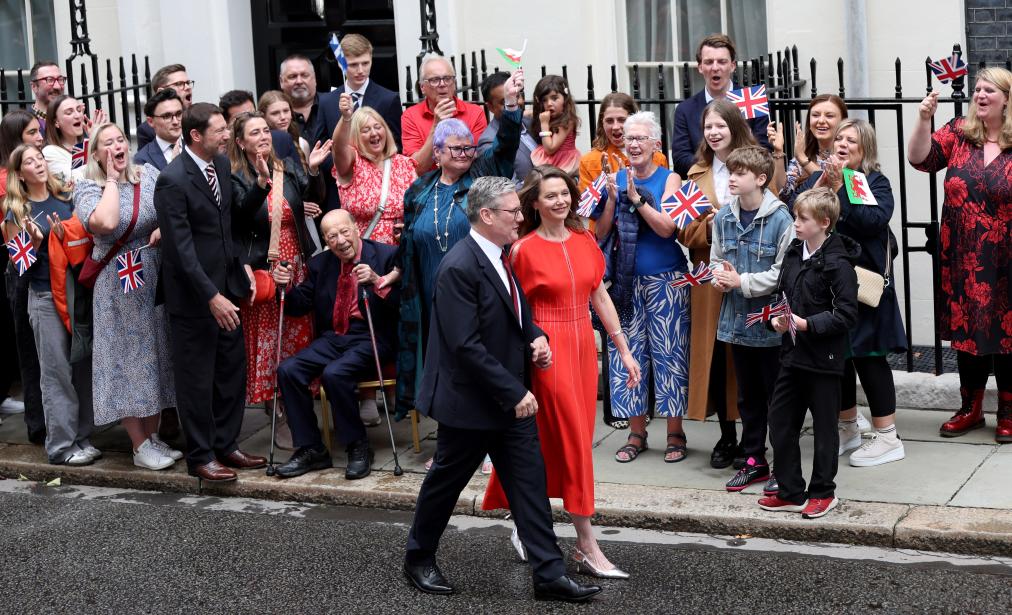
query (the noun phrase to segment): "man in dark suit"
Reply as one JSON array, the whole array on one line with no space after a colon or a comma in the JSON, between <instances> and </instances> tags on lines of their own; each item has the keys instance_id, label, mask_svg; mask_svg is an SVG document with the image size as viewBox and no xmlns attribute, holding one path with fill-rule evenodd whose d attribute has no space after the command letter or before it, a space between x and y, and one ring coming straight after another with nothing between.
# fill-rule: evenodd
<instances>
[{"instance_id":1,"label":"man in dark suit","mask_svg":"<svg viewBox=\"0 0 1012 615\"><path fill-rule=\"evenodd\" d=\"M186 68L181 64L171 64L159 69L151 78L151 84L153 95L166 89L174 89L182 101L184 110L191 106L194 81L190 80ZM144 147L154 139L156 135L153 126L146 121L142 121L137 127L136 132L138 151Z\"/></svg>"},{"instance_id":2,"label":"man in dark suit","mask_svg":"<svg viewBox=\"0 0 1012 615\"><path fill-rule=\"evenodd\" d=\"M241 113L256 111L255 101L251 92L242 90L232 90L225 93L220 97L218 106L222 111L226 124L230 123L232 118ZM288 159L298 166L302 166L302 161L291 136L287 131L271 129L273 147L276 155L282 159Z\"/></svg>"},{"instance_id":3,"label":"man in dark suit","mask_svg":"<svg viewBox=\"0 0 1012 615\"><path fill-rule=\"evenodd\" d=\"M513 180L500 177L478 177L468 191L466 211L472 231L446 254L437 270L424 375L417 401L417 410L439 422L435 457L419 493L413 524L408 537L404 571L411 583L423 592L446 595L454 591L437 566L434 554L460 494L488 452L497 468L532 569L536 598L583 601L602 591L599 586L578 584L568 577L552 524L552 516L546 493L545 470L534 416L539 406L530 390L529 363L545 368L552 363L546 335L533 323L530 309L507 261L504 246L515 241L523 216Z\"/></svg>"},{"instance_id":4,"label":"man in dark suit","mask_svg":"<svg viewBox=\"0 0 1012 615\"><path fill-rule=\"evenodd\" d=\"M341 93L347 92L352 96L354 111L363 106L371 107L382 116L401 151L401 123L402 107L398 94L370 80L370 74L372 62L372 45L364 36L352 33L344 36L341 40L341 47L348 63L345 84L331 92L320 97L318 113L323 139L330 139L341 116L339 105ZM330 171L333 161L327 161L327 168L321 167L327 180L327 201L323 209L327 211L339 207L338 190Z\"/></svg>"},{"instance_id":5,"label":"man in dark suit","mask_svg":"<svg viewBox=\"0 0 1012 615\"><path fill-rule=\"evenodd\" d=\"M504 85L511 75L507 72L499 71L488 76L481 84L482 97L486 108L492 116L487 127L482 133L477 143L477 152L479 156L493 146L499 129L499 120L505 105ZM531 153L538 145L529 132L530 118L522 118L520 142L515 158L513 179L519 187L533 167ZM522 91L516 102L522 111L524 104Z\"/></svg>"},{"instance_id":6,"label":"man in dark suit","mask_svg":"<svg viewBox=\"0 0 1012 615\"><path fill-rule=\"evenodd\" d=\"M735 46L729 37L723 34L712 34L702 40L697 49L697 69L704 79L704 89L678 105L675 110L671 143L673 170L683 178L687 177L688 171L694 163L696 151L702 139L702 114L707 104L715 98L723 98L732 87L731 79L735 69L736 51ZM757 117L747 121L753 134L760 145L772 151L767 136L768 117Z\"/></svg>"},{"instance_id":7,"label":"man in dark suit","mask_svg":"<svg viewBox=\"0 0 1012 615\"><path fill-rule=\"evenodd\" d=\"M357 226L347 210L333 210L324 215L320 223L328 249L312 258L306 280L286 294L285 315L299 316L312 312L318 337L306 348L282 362L278 370L278 379L296 449L290 460L277 468L277 477L288 478L333 466L331 456L321 437L314 411L310 383L318 377L331 405L337 437L347 447L348 461L345 478L351 480L369 476L373 454L358 407L357 382L377 377L366 312L367 300L374 325L381 362L392 361L396 350L399 294L378 272L389 273L394 267L395 247L361 239ZM291 279L291 269L278 265L273 274L276 284L283 288Z\"/></svg>"},{"instance_id":8,"label":"man in dark suit","mask_svg":"<svg viewBox=\"0 0 1012 615\"><path fill-rule=\"evenodd\" d=\"M237 303L250 294L250 280L238 258L231 231L231 178L229 161L223 154L230 135L220 109L209 103L196 103L184 112L182 126L185 149L158 177L154 198L162 240L163 265L159 281L169 314L177 405L187 442L186 458L189 474L210 481L234 481L238 475L226 466L243 469L265 467L266 458L245 454L237 446L245 405L245 348ZM266 198L267 168L258 176L258 187Z\"/></svg>"},{"instance_id":9,"label":"man in dark suit","mask_svg":"<svg viewBox=\"0 0 1012 615\"><path fill-rule=\"evenodd\" d=\"M155 138L135 153L134 162L139 165L150 164L162 172L169 162L181 153L182 117L184 108L181 99L173 89L167 88L158 92L145 103L144 110L148 124L155 130Z\"/></svg>"}]
</instances>

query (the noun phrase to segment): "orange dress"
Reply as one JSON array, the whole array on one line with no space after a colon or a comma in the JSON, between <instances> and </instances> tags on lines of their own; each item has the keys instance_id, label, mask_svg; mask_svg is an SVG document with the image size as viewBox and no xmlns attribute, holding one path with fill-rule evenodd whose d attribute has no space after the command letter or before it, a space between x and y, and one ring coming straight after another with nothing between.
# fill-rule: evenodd
<instances>
[{"instance_id":1,"label":"orange dress","mask_svg":"<svg viewBox=\"0 0 1012 615\"><path fill-rule=\"evenodd\" d=\"M548 498L562 498L565 510L574 515L589 516L594 513L594 483L592 449L596 417L598 374L596 346L590 317L590 294L601 282L605 267L604 258L596 242L588 232L573 232L567 240L560 242L547 240L536 233L529 234L513 245L511 259L517 278L530 304L533 320L548 335L554 364L546 370L534 368L532 372L532 391L540 405L536 419L546 470ZM486 510L510 507L494 470L481 507Z\"/></svg>"}]
</instances>

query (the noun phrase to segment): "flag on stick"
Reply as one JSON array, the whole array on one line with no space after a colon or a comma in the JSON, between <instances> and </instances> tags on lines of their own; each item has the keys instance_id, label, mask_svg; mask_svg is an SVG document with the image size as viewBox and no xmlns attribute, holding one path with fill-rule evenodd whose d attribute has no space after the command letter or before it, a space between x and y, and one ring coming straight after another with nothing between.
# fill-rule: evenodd
<instances>
[{"instance_id":1,"label":"flag on stick","mask_svg":"<svg viewBox=\"0 0 1012 615\"><path fill-rule=\"evenodd\" d=\"M6 245L11 260L18 272L19 276L23 276L28 269L37 259L36 253L32 244L30 236L27 230L22 230L13 236Z\"/></svg>"},{"instance_id":2,"label":"flag on stick","mask_svg":"<svg viewBox=\"0 0 1012 615\"><path fill-rule=\"evenodd\" d=\"M672 287L677 288L698 286L713 279L713 271L712 266L704 262L700 262L693 271L684 273L684 274L670 283Z\"/></svg>"},{"instance_id":3,"label":"flag on stick","mask_svg":"<svg viewBox=\"0 0 1012 615\"><path fill-rule=\"evenodd\" d=\"M348 64L339 40L336 33L332 33L329 45L338 64L346 81L346 75L348 68Z\"/></svg>"},{"instance_id":4,"label":"flag on stick","mask_svg":"<svg viewBox=\"0 0 1012 615\"><path fill-rule=\"evenodd\" d=\"M137 289L144 285L143 272L143 264L140 254L142 248L125 252L117 257L117 268L119 280L124 293L125 294Z\"/></svg>"},{"instance_id":5,"label":"flag on stick","mask_svg":"<svg viewBox=\"0 0 1012 615\"><path fill-rule=\"evenodd\" d=\"M729 91L726 95L726 98L737 105L742 114L745 119L752 119L762 116L770 116L768 100L764 84L751 87L746 87Z\"/></svg>"},{"instance_id":6,"label":"flag on stick","mask_svg":"<svg viewBox=\"0 0 1012 615\"><path fill-rule=\"evenodd\" d=\"M966 63L957 55L954 54L950 57L942 58L936 61L928 63L930 69L937 79L943 84L947 84L954 80L967 75L968 71Z\"/></svg>"},{"instance_id":7,"label":"flag on stick","mask_svg":"<svg viewBox=\"0 0 1012 615\"><path fill-rule=\"evenodd\" d=\"M527 39L524 39L521 50L517 50L510 48L495 48L513 68L521 68L522 56L526 49L527 43Z\"/></svg>"},{"instance_id":8,"label":"flag on stick","mask_svg":"<svg viewBox=\"0 0 1012 615\"><path fill-rule=\"evenodd\" d=\"M576 214L583 217L588 217L591 215L605 193L607 180L606 175L602 172L596 180L588 186L581 195Z\"/></svg>"},{"instance_id":9,"label":"flag on stick","mask_svg":"<svg viewBox=\"0 0 1012 615\"><path fill-rule=\"evenodd\" d=\"M661 203L661 209L673 219L678 228L683 229L694 220L711 208L711 204L705 195L694 181L689 180L683 183L679 190L673 195Z\"/></svg>"},{"instance_id":10,"label":"flag on stick","mask_svg":"<svg viewBox=\"0 0 1012 615\"><path fill-rule=\"evenodd\" d=\"M845 167L842 171L843 180L850 201L855 204L872 205L877 205L877 201L874 196L868 184L867 177L862 172L853 170Z\"/></svg>"}]
</instances>

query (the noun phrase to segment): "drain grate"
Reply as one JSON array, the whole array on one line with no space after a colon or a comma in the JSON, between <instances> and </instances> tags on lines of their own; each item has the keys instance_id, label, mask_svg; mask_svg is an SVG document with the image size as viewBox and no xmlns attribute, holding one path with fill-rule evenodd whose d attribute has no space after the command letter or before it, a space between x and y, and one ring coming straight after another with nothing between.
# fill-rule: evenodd
<instances>
[{"instance_id":1,"label":"drain grate","mask_svg":"<svg viewBox=\"0 0 1012 615\"><path fill-rule=\"evenodd\" d=\"M935 369L935 350L933 346L915 346L913 348L913 372L934 373ZM943 347L941 351L942 359L942 373L957 373L956 356L956 351L948 347ZM907 359L906 354L889 354L888 361L893 370L907 371Z\"/></svg>"}]
</instances>

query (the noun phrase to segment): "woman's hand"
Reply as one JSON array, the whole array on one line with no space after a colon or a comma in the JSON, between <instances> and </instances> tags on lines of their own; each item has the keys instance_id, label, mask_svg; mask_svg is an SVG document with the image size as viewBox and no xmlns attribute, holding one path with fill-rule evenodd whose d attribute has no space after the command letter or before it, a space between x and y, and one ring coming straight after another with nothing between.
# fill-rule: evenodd
<instances>
[{"instance_id":1,"label":"woman's hand","mask_svg":"<svg viewBox=\"0 0 1012 615\"><path fill-rule=\"evenodd\" d=\"M304 213L307 218L315 218L319 216L322 212L322 210L318 204L311 202L303 202Z\"/></svg>"},{"instance_id":2,"label":"woman's hand","mask_svg":"<svg viewBox=\"0 0 1012 615\"><path fill-rule=\"evenodd\" d=\"M608 194L608 199L614 202L617 200L618 187L617 186L617 173L610 173L606 172L606 190Z\"/></svg>"},{"instance_id":3,"label":"woman's hand","mask_svg":"<svg viewBox=\"0 0 1012 615\"><path fill-rule=\"evenodd\" d=\"M41 229L34 220L29 220L25 225L25 230L27 230L31 238L36 249L38 249L39 244L45 239Z\"/></svg>"},{"instance_id":4,"label":"woman's hand","mask_svg":"<svg viewBox=\"0 0 1012 615\"><path fill-rule=\"evenodd\" d=\"M161 233L160 228L156 228L151 234L149 238L149 245L153 247L160 244L161 237Z\"/></svg>"},{"instance_id":5,"label":"woman's hand","mask_svg":"<svg viewBox=\"0 0 1012 615\"><path fill-rule=\"evenodd\" d=\"M84 119L86 130L88 133L95 126L100 125L107 122L108 117L106 113L103 109L96 109L90 118L86 117ZM86 133L85 137L87 137Z\"/></svg>"},{"instance_id":6,"label":"woman's hand","mask_svg":"<svg viewBox=\"0 0 1012 615\"><path fill-rule=\"evenodd\" d=\"M350 94L346 92L342 92L339 97L339 109L342 119L349 122L354 112L354 107L353 100Z\"/></svg>"},{"instance_id":7,"label":"woman's hand","mask_svg":"<svg viewBox=\"0 0 1012 615\"><path fill-rule=\"evenodd\" d=\"M332 140L329 139L323 143L317 141L307 159L309 169L311 174L316 175L319 167L331 153Z\"/></svg>"},{"instance_id":8,"label":"woman's hand","mask_svg":"<svg viewBox=\"0 0 1012 615\"><path fill-rule=\"evenodd\" d=\"M120 181L121 175L121 171L115 168L114 157L112 150L110 148L107 152L105 163L105 172L107 180L111 180L117 183Z\"/></svg>"},{"instance_id":9,"label":"woman's hand","mask_svg":"<svg viewBox=\"0 0 1012 615\"><path fill-rule=\"evenodd\" d=\"M843 164L834 154L830 159L825 166L820 181L824 181L822 185L829 188L835 192L839 191L843 186L842 172Z\"/></svg>"},{"instance_id":10,"label":"woman's hand","mask_svg":"<svg viewBox=\"0 0 1012 615\"><path fill-rule=\"evenodd\" d=\"M379 282L376 285L376 291L394 285L401 278L401 270L394 268L387 274L379 278Z\"/></svg>"},{"instance_id":11,"label":"woman's hand","mask_svg":"<svg viewBox=\"0 0 1012 615\"><path fill-rule=\"evenodd\" d=\"M257 183L261 188L265 188L271 181L271 173L266 161L261 153L257 152L255 160L255 168L257 172Z\"/></svg>"},{"instance_id":12,"label":"woman's hand","mask_svg":"<svg viewBox=\"0 0 1012 615\"><path fill-rule=\"evenodd\" d=\"M640 197L636 188L633 176L632 168L627 166L626 169L627 187L627 194L630 201L634 206L638 206L642 201L642 197Z\"/></svg>"},{"instance_id":13,"label":"woman's hand","mask_svg":"<svg viewBox=\"0 0 1012 615\"><path fill-rule=\"evenodd\" d=\"M937 110L939 91L931 91L921 102L918 108L919 118L926 121L931 119Z\"/></svg>"},{"instance_id":14,"label":"woman's hand","mask_svg":"<svg viewBox=\"0 0 1012 615\"><path fill-rule=\"evenodd\" d=\"M770 122L767 128L767 137L775 153L783 153L784 149L784 135L782 122Z\"/></svg>"},{"instance_id":15,"label":"woman's hand","mask_svg":"<svg viewBox=\"0 0 1012 615\"><path fill-rule=\"evenodd\" d=\"M248 300L250 305L253 305L256 294L256 279L253 273L251 266L245 263L244 268L250 282L249 296Z\"/></svg>"},{"instance_id":16,"label":"woman's hand","mask_svg":"<svg viewBox=\"0 0 1012 615\"><path fill-rule=\"evenodd\" d=\"M632 389L639 385L641 380L641 369L639 364L629 351L626 351L620 358L626 370L628 375L626 384L627 388Z\"/></svg>"},{"instance_id":17,"label":"woman's hand","mask_svg":"<svg viewBox=\"0 0 1012 615\"><path fill-rule=\"evenodd\" d=\"M805 146L805 130L800 122L795 122L794 156L797 160L799 152L804 152Z\"/></svg>"},{"instance_id":18,"label":"woman's hand","mask_svg":"<svg viewBox=\"0 0 1012 615\"><path fill-rule=\"evenodd\" d=\"M62 241L64 237L65 231L62 221L57 213L50 215L47 214L46 218L50 225L52 233L56 236L58 240Z\"/></svg>"}]
</instances>

